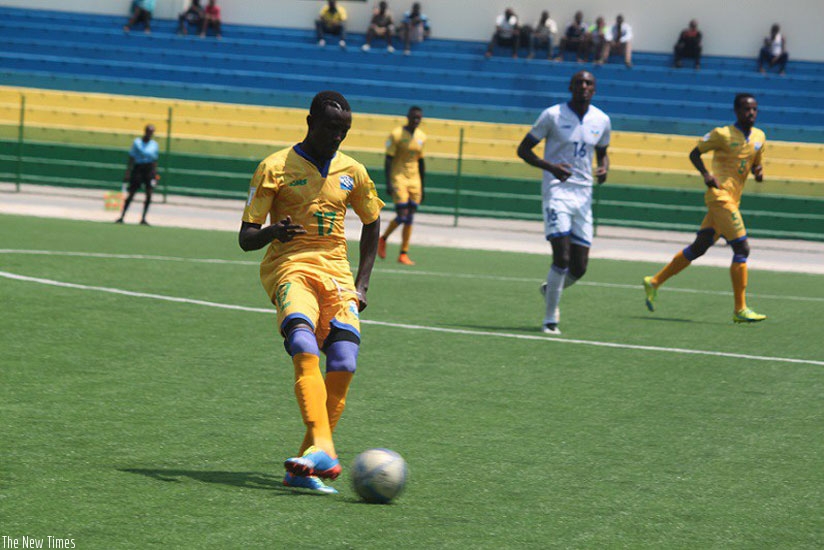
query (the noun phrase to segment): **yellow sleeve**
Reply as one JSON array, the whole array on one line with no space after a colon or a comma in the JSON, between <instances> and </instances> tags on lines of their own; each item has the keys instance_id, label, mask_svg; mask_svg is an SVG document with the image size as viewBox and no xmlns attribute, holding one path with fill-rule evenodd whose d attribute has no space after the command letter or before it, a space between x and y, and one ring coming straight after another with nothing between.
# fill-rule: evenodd
<instances>
[{"instance_id":1,"label":"yellow sleeve","mask_svg":"<svg viewBox=\"0 0 824 550\"><path fill-rule=\"evenodd\" d=\"M713 150L721 149L726 141L719 128L715 128L709 133L704 135L702 139L698 142L697 146L700 152L703 153Z\"/></svg>"},{"instance_id":2,"label":"yellow sleeve","mask_svg":"<svg viewBox=\"0 0 824 550\"><path fill-rule=\"evenodd\" d=\"M343 6L337 6L337 10L339 14L340 21L343 22L347 20L347 13Z\"/></svg>"},{"instance_id":3,"label":"yellow sleeve","mask_svg":"<svg viewBox=\"0 0 824 550\"><path fill-rule=\"evenodd\" d=\"M386 145L386 155L394 157L397 153L397 145L398 141L396 138L395 132L393 131L387 140Z\"/></svg>"},{"instance_id":4,"label":"yellow sleeve","mask_svg":"<svg viewBox=\"0 0 824 550\"><path fill-rule=\"evenodd\" d=\"M763 163L763 158L766 147L766 137L762 133L760 146L757 150L753 162L754 165L758 165Z\"/></svg>"},{"instance_id":5,"label":"yellow sleeve","mask_svg":"<svg viewBox=\"0 0 824 550\"><path fill-rule=\"evenodd\" d=\"M355 174L355 181L353 190L349 197L349 202L360 219L363 224L368 224L372 223L378 219L381 210L385 204L379 197L376 191L374 183L365 168L361 165L358 168Z\"/></svg>"},{"instance_id":6,"label":"yellow sleeve","mask_svg":"<svg viewBox=\"0 0 824 550\"><path fill-rule=\"evenodd\" d=\"M265 224L268 215L277 192L277 187L276 182L265 162L262 162L258 167L250 182L249 194L243 214L242 221L261 225Z\"/></svg>"}]
</instances>

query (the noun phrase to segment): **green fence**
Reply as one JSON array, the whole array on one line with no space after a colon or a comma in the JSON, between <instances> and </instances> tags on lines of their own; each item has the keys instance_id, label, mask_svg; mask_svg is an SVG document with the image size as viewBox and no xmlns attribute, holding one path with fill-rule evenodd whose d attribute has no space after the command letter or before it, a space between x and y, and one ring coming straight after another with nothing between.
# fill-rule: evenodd
<instances>
[{"instance_id":1,"label":"green fence","mask_svg":"<svg viewBox=\"0 0 824 550\"><path fill-rule=\"evenodd\" d=\"M116 190L121 189L127 149L6 139L0 141L0 179L20 183ZM461 174L459 169L454 173L427 173L426 200L421 212L453 215L456 221L463 216L535 220L541 220L540 179L504 178ZM703 192L699 189L691 190L607 184L596 189L595 215L597 223L604 225L691 231L697 227L704 215ZM260 159L169 152L162 153L159 165L161 175L160 190L165 198L166 194L245 199L249 181ZM744 194L743 205L748 232L752 236L824 240L824 200L818 198ZM371 167L370 172L382 194L385 180L382 167Z\"/></svg>"}]
</instances>

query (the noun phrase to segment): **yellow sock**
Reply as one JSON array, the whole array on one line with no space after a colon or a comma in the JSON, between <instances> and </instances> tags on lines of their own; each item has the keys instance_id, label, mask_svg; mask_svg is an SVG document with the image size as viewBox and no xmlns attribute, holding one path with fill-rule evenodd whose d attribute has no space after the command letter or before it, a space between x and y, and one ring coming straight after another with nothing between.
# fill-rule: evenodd
<instances>
[{"instance_id":1,"label":"yellow sock","mask_svg":"<svg viewBox=\"0 0 824 550\"><path fill-rule=\"evenodd\" d=\"M411 239L412 229L412 224L405 224L402 230L402 234L401 253L408 253L409 244Z\"/></svg>"},{"instance_id":2,"label":"yellow sock","mask_svg":"<svg viewBox=\"0 0 824 550\"><path fill-rule=\"evenodd\" d=\"M394 218L389 224L382 236L382 237L385 241L394 231L399 225L397 221Z\"/></svg>"},{"instance_id":3,"label":"yellow sock","mask_svg":"<svg viewBox=\"0 0 824 550\"><path fill-rule=\"evenodd\" d=\"M295 393L304 423L307 428L307 437L311 440L310 444L318 447L334 457L336 455L332 439L326 404L327 397L325 384L319 368L319 357L313 354L305 353L298 353L293 356L293 362L295 373Z\"/></svg>"},{"instance_id":4,"label":"yellow sock","mask_svg":"<svg viewBox=\"0 0 824 550\"><path fill-rule=\"evenodd\" d=\"M746 290L748 278L747 262L733 262L730 268L734 297L735 309L735 313L747 307L746 304Z\"/></svg>"},{"instance_id":5,"label":"yellow sock","mask_svg":"<svg viewBox=\"0 0 824 550\"><path fill-rule=\"evenodd\" d=\"M673 276L677 274L685 268L690 265L691 262L684 256L683 251L679 251L667 265L652 278L652 283L656 288Z\"/></svg>"},{"instance_id":6,"label":"yellow sock","mask_svg":"<svg viewBox=\"0 0 824 550\"><path fill-rule=\"evenodd\" d=\"M344 371L340 372L335 371L327 374L325 384L327 396L326 407L331 431L334 432L336 426L343 412L350 383L353 377L353 373ZM308 430L305 437L299 452L299 456L312 445L312 435Z\"/></svg>"}]
</instances>

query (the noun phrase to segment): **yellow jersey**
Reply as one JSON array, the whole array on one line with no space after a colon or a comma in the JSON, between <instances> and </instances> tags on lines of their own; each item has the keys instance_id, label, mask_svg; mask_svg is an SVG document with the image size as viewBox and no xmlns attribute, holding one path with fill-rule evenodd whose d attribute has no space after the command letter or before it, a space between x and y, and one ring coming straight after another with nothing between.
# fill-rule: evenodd
<instances>
[{"instance_id":1,"label":"yellow jersey","mask_svg":"<svg viewBox=\"0 0 824 550\"><path fill-rule=\"evenodd\" d=\"M739 203L747 177L753 166L761 164L766 140L764 132L757 128L751 128L749 136L745 136L736 124L715 128L701 139L697 146L702 154L713 150L712 168L711 172L717 180L719 188L708 188L704 199L708 202L730 198Z\"/></svg>"},{"instance_id":2,"label":"yellow jersey","mask_svg":"<svg viewBox=\"0 0 824 550\"><path fill-rule=\"evenodd\" d=\"M347 18L347 14L345 10L342 6L338 5L337 4L335 13L330 12L328 5L325 6L320 9L320 19L326 24L340 25L341 23L345 22Z\"/></svg>"},{"instance_id":3,"label":"yellow jersey","mask_svg":"<svg viewBox=\"0 0 824 550\"><path fill-rule=\"evenodd\" d=\"M386 155L392 157L390 181L393 186L415 184L420 185L420 174L418 161L424 156L423 150L426 139L425 133L418 128L411 134L404 126L393 129L386 143Z\"/></svg>"},{"instance_id":4,"label":"yellow jersey","mask_svg":"<svg viewBox=\"0 0 824 550\"><path fill-rule=\"evenodd\" d=\"M350 204L363 223L368 224L376 221L384 204L377 194L374 184L363 165L341 152L323 166L319 166L297 145L272 154L260 163L250 183L249 195L242 219L246 222L263 225L268 217L273 224L291 215L293 223L302 225L306 232L285 243L275 239L269 246L261 265L261 279L267 291L271 291L280 275L296 264L303 268L340 276L351 276L347 254L347 245L344 230L344 220L347 208Z\"/></svg>"}]
</instances>

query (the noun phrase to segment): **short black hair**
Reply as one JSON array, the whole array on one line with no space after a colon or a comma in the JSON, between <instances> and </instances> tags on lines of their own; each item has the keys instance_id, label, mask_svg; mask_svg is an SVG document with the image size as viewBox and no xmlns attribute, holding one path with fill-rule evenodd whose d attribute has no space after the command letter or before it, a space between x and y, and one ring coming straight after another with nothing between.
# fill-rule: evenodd
<instances>
[{"instance_id":1,"label":"short black hair","mask_svg":"<svg viewBox=\"0 0 824 550\"><path fill-rule=\"evenodd\" d=\"M408 114L413 112L414 111L418 111L422 113L423 111L421 107L417 106L414 105L410 107L408 111Z\"/></svg>"},{"instance_id":2,"label":"short black hair","mask_svg":"<svg viewBox=\"0 0 824 550\"><path fill-rule=\"evenodd\" d=\"M351 108L348 102L343 95L335 91L328 90L326 91L322 91L315 95L310 106L310 116L322 116L327 107L331 107L346 112L351 112Z\"/></svg>"},{"instance_id":3,"label":"short black hair","mask_svg":"<svg viewBox=\"0 0 824 550\"><path fill-rule=\"evenodd\" d=\"M734 109L738 109L743 102L748 99L752 99L755 100L755 96L750 93L737 93L734 99Z\"/></svg>"}]
</instances>

